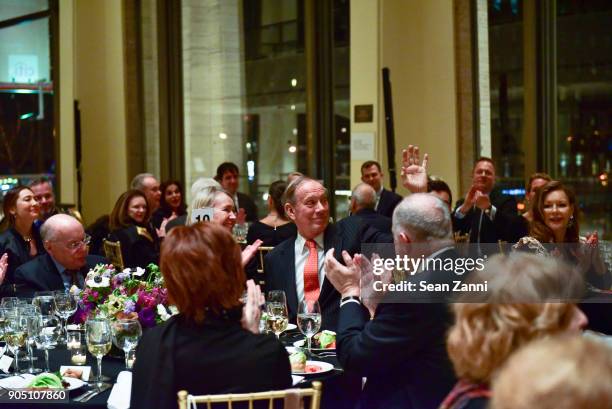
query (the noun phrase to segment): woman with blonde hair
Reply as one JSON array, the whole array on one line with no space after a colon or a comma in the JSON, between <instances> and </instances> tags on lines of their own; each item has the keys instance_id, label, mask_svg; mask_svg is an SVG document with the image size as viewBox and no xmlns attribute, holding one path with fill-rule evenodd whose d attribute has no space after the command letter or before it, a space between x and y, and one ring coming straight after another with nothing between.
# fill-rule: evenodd
<instances>
[{"instance_id":1,"label":"woman with blonde hair","mask_svg":"<svg viewBox=\"0 0 612 409\"><path fill-rule=\"evenodd\" d=\"M234 201L228 192L217 186L209 186L198 191L192 201L188 211L187 221L187 225L195 224L192 218L194 210L205 208L213 208L213 216L210 222L220 225L231 233L233 228L236 223L236 213ZM245 247L242 252L242 261L244 267L253 258L258 248L262 245L262 240L257 240L253 243Z\"/></svg>"},{"instance_id":2,"label":"woman with blonde hair","mask_svg":"<svg viewBox=\"0 0 612 409\"><path fill-rule=\"evenodd\" d=\"M470 409L485 408L490 395L490 382L511 354L523 345L533 340L554 334L579 331L587 325L587 318L573 303L581 297L584 285L579 273L559 261L525 253L513 253L508 256L498 255L491 257L482 271L474 271L468 280L472 282L487 283L487 291L463 296L453 307L455 322L448 334L447 349L459 381L441 405L442 409Z\"/></svg>"},{"instance_id":3,"label":"woman with blonde hair","mask_svg":"<svg viewBox=\"0 0 612 409\"><path fill-rule=\"evenodd\" d=\"M491 409L574 409L578 408L599 409L609 409L612 402L612 349L602 341L582 336L567 336L536 341L523 348L510 358L493 383Z\"/></svg>"}]
</instances>

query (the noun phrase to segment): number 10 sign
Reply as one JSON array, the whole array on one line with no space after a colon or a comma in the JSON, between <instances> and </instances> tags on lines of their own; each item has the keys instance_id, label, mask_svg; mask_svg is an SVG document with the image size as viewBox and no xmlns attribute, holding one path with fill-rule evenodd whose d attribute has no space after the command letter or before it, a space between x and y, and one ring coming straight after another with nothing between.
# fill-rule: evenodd
<instances>
[{"instance_id":1,"label":"number 10 sign","mask_svg":"<svg viewBox=\"0 0 612 409\"><path fill-rule=\"evenodd\" d=\"M214 212L214 208L207 207L205 208L193 209L191 216L191 222L192 224L200 222L207 222L212 220Z\"/></svg>"}]
</instances>

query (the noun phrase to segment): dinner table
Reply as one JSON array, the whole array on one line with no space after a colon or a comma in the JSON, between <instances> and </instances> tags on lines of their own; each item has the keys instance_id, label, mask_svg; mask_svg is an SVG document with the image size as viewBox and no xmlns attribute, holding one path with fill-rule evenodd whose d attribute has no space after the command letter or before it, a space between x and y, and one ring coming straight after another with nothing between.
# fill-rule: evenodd
<instances>
[{"instance_id":1,"label":"dinner table","mask_svg":"<svg viewBox=\"0 0 612 409\"><path fill-rule=\"evenodd\" d=\"M308 359L326 362L333 365L333 369L320 374L308 374L295 386L301 388L307 388L311 386L313 381L320 381L324 384L321 405L321 409L348 409L354 407L361 389L361 378L344 372L340 366L336 356L332 351L319 356L316 352ZM94 380L97 373L97 363L95 357L87 353L85 366L91 367L89 379L82 387L68 392L68 399L53 403L19 402L11 402L6 394L0 397L0 407L22 409L29 407L75 408L106 408L112 387L96 395L86 402L78 402L74 400L86 392L96 387ZM123 353L119 350L117 354L103 356L102 362L102 373L111 379L107 383L115 384L120 373L126 370ZM49 361L51 372L59 371L61 366L74 366L71 362L71 352L63 345L59 345L49 351ZM282 333L280 340L285 346L291 347L297 341L304 339L304 336L295 330ZM44 350L34 349L34 354L37 358L36 363L37 368L44 366ZM23 370L28 365L24 362L19 364Z\"/></svg>"}]
</instances>

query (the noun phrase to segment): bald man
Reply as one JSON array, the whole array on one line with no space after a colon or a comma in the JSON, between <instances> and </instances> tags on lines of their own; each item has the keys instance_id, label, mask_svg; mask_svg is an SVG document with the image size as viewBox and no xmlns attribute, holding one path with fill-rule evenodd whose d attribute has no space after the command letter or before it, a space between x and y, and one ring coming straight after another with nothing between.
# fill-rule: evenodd
<instances>
[{"instance_id":1,"label":"bald man","mask_svg":"<svg viewBox=\"0 0 612 409\"><path fill-rule=\"evenodd\" d=\"M376 192L371 186L365 183L360 183L352 190L350 208L351 214L360 219L362 223L375 229L383 233L390 234L391 232L391 218L378 214L375 209L377 199Z\"/></svg>"},{"instance_id":2,"label":"bald man","mask_svg":"<svg viewBox=\"0 0 612 409\"><path fill-rule=\"evenodd\" d=\"M88 255L88 246L90 238L85 232L80 222L70 215L58 214L49 218L42 226L40 231L44 246L47 253L39 256L17 268L15 275L18 291L23 296L38 291L69 290L73 285L83 289L87 272L98 263L107 263L107 260L99 256Z\"/></svg>"}]
</instances>

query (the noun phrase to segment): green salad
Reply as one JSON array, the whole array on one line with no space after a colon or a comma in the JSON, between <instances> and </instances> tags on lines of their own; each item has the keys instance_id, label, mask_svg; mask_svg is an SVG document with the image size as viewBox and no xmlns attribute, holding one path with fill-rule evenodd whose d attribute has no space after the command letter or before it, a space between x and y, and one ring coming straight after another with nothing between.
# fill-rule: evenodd
<instances>
[{"instance_id":1,"label":"green salad","mask_svg":"<svg viewBox=\"0 0 612 409\"><path fill-rule=\"evenodd\" d=\"M40 388L59 389L63 389L64 387L60 373L56 372L57 373L44 373L39 375L35 377L27 387L30 388Z\"/></svg>"}]
</instances>

